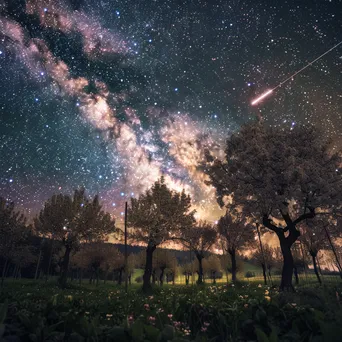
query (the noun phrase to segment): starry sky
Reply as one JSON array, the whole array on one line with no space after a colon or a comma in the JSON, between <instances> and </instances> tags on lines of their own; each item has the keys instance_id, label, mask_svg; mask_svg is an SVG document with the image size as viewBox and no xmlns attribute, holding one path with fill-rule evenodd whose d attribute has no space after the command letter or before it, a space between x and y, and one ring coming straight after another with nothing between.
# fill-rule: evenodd
<instances>
[{"instance_id":1,"label":"starry sky","mask_svg":"<svg viewBox=\"0 0 342 342\"><path fill-rule=\"evenodd\" d=\"M276 85L342 40L342 0L263 0L209 0L140 0L0 0L0 195L14 201L30 217L34 216L48 197L55 193L71 193L77 186L84 186L90 195L99 193L106 209L122 219L124 201L144 191L163 174L169 186L177 190L184 189L191 194L199 217L216 220L218 213L213 190L204 184L205 177L199 165L207 148L220 157L226 138L242 124L261 114L267 124L292 129L298 123L312 123L318 125L339 144L342 131L342 45L281 87L257 106L251 106L251 100Z\"/></svg>"}]
</instances>

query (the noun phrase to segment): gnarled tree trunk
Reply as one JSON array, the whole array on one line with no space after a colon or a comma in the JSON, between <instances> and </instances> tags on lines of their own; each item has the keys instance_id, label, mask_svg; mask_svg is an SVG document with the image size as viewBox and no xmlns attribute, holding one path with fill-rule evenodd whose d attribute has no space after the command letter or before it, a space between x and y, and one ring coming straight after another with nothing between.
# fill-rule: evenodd
<instances>
[{"instance_id":1,"label":"gnarled tree trunk","mask_svg":"<svg viewBox=\"0 0 342 342\"><path fill-rule=\"evenodd\" d=\"M142 287L144 292L150 292L152 289L151 283L151 279L153 263L153 252L155 251L156 247L155 245L149 245L146 250L146 259L145 268L143 276L143 287Z\"/></svg>"},{"instance_id":2,"label":"gnarled tree trunk","mask_svg":"<svg viewBox=\"0 0 342 342\"><path fill-rule=\"evenodd\" d=\"M65 253L63 258L61 270L61 274L58 283L59 281L59 285L61 288L65 288L66 287L68 271L69 267L70 257L71 251L71 247L68 245L66 245Z\"/></svg>"},{"instance_id":3,"label":"gnarled tree trunk","mask_svg":"<svg viewBox=\"0 0 342 342\"><path fill-rule=\"evenodd\" d=\"M229 252L231 258L232 268L232 282L236 282L237 278L237 268L236 255L236 251L235 249L231 249L227 252Z\"/></svg>"},{"instance_id":4,"label":"gnarled tree trunk","mask_svg":"<svg viewBox=\"0 0 342 342\"><path fill-rule=\"evenodd\" d=\"M294 288L292 283L292 279L294 264L294 262L291 250L291 246L283 235L280 239L280 243L281 249L283 256L283 265L281 282L280 286L280 290L283 291L290 291L294 292Z\"/></svg>"}]
</instances>

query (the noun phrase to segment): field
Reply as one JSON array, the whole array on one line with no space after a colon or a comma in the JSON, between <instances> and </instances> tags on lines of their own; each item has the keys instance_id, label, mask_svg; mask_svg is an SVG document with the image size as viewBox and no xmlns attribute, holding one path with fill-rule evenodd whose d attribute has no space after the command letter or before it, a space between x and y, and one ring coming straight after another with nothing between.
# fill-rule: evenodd
<instances>
[{"instance_id":1,"label":"field","mask_svg":"<svg viewBox=\"0 0 342 342\"><path fill-rule=\"evenodd\" d=\"M119 287L111 282L97 286L85 283L80 286L76 284L65 290L59 289L54 282L38 282L27 280L7 280L0 297L2 305L0 312L1 333L4 341L189 341L336 341L340 341L342 314L340 298L342 288L338 282L316 287L312 284L310 288L299 287L296 293L279 293L277 289L264 286L255 281L250 283L206 285L202 286L166 285L154 288L153 296L147 296L142 293L138 284L130 285L127 296L123 287Z\"/></svg>"}]
</instances>

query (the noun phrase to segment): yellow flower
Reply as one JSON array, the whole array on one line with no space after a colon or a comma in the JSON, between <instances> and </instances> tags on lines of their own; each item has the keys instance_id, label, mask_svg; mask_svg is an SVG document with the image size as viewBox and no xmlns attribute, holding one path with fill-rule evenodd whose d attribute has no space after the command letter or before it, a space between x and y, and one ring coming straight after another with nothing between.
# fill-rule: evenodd
<instances>
[{"instance_id":1,"label":"yellow flower","mask_svg":"<svg viewBox=\"0 0 342 342\"><path fill-rule=\"evenodd\" d=\"M269 291L267 289L265 292L265 295L269 295Z\"/></svg>"},{"instance_id":2,"label":"yellow flower","mask_svg":"<svg viewBox=\"0 0 342 342\"><path fill-rule=\"evenodd\" d=\"M265 296L265 299L268 301L272 300L271 299L271 297L269 296Z\"/></svg>"}]
</instances>

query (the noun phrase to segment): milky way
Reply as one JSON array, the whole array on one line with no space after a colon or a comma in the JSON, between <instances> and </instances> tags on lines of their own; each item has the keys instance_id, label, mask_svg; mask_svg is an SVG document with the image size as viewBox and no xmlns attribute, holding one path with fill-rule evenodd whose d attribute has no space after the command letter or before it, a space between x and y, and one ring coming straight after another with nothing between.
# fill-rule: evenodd
<instances>
[{"instance_id":1,"label":"milky way","mask_svg":"<svg viewBox=\"0 0 342 342\"><path fill-rule=\"evenodd\" d=\"M338 43L340 36L342 6L340 1L273 1L271 6L265 2L245 1L164 1L26 0L0 0L0 113L1 117L0 136L1 157L0 164L0 195L15 201L31 218L48 197L57 192L70 193L78 186L85 186L89 194L99 193L107 210L120 218L124 201L144 191L163 174L169 186L177 190L184 189L191 194L200 217L216 220L217 212L213 190L204 184L205 177L199 166L208 148L217 155L221 155L226 137L243 123L261 114L267 123L292 130L297 122L318 123L337 143L342 132L342 103L341 83L342 51L337 49L308 69L293 82L289 82L270 101L258 108L250 106L250 101L310 61L312 57Z\"/></svg>"}]
</instances>

